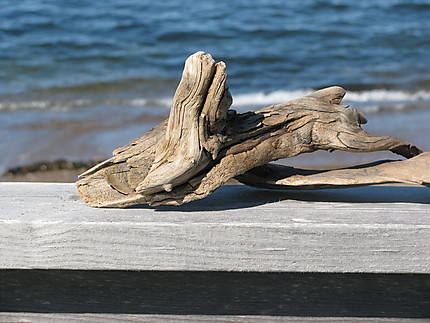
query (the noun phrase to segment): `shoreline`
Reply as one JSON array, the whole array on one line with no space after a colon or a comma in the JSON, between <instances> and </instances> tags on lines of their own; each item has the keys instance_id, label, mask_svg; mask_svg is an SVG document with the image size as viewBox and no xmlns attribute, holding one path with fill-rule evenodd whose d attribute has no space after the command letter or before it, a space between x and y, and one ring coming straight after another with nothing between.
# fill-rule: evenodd
<instances>
[{"instance_id":1,"label":"shoreline","mask_svg":"<svg viewBox=\"0 0 430 323\"><path fill-rule=\"evenodd\" d=\"M0 177L0 182L58 182L63 183L74 182L78 179L78 175L82 173L86 170L101 162L103 160L95 160L78 162L74 162L63 160L59 160L50 162L48 161L34 163L20 167L8 168Z\"/></svg>"}]
</instances>

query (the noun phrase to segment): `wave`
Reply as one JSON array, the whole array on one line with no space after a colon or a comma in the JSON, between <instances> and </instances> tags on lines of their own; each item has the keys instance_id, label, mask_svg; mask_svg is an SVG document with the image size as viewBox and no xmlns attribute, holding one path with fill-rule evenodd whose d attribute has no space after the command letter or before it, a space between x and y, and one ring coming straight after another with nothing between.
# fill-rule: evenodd
<instances>
[{"instance_id":1,"label":"wave","mask_svg":"<svg viewBox=\"0 0 430 323\"><path fill-rule=\"evenodd\" d=\"M394 90L377 89L373 90L367 90L363 91L347 92L345 99L350 101L357 102L371 102L369 101L378 102L393 102L416 101L425 101L430 100L430 92L422 90L414 92L405 91L401 90Z\"/></svg>"},{"instance_id":2,"label":"wave","mask_svg":"<svg viewBox=\"0 0 430 323\"><path fill-rule=\"evenodd\" d=\"M58 100L42 100L7 102L0 102L0 111L36 110L45 110L61 112L68 111L75 108L81 108L95 106L127 106L146 107L165 108L169 108L172 99L165 98L155 99L133 98L131 99L80 99Z\"/></svg>"},{"instance_id":3,"label":"wave","mask_svg":"<svg viewBox=\"0 0 430 323\"><path fill-rule=\"evenodd\" d=\"M417 91L396 90L378 89L355 91L348 91L342 103L358 107L368 112L375 112L389 110L403 110L410 109L414 107L420 107L427 104L430 108L430 91L421 90ZM308 88L289 91L284 90L280 90L267 93L259 92L240 94L233 96L234 100L233 106L241 110L245 107L265 106L285 102L310 94L316 90Z\"/></svg>"},{"instance_id":4,"label":"wave","mask_svg":"<svg viewBox=\"0 0 430 323\"><path fill-rule=\"evenodd\" d=\"M309 94L313 92L313 89L300 89L296 90L288 91L280 90L267 93L263 92L258 92L241 94L233 95L233 105L236 107L252 106L252 107L256 106L265 105L276 104L296 99Z\"/></svg>"},{"instance_id":5,"label":"wave","mask_svg":"<svg viewBox=\"0 0 430 323\"><path fill-rule=\"evenodd\" d=\"M8 101L0 102L0 111L35 110L66 111L77 108L96 106L129 106L169 109L172 101L172 97L162 97L152 98L136 97L134 98L99 98L95 99L89 98L81 98L61 100L42 100L20 101ZM430 91L423 90L413 91L400 90L372 89L373 90L352 91L348 91L343 101L344 104L348 104L354 107L360 108L367 112L391 111L398 111L416 108L426 107L430 107ZM233 108L241 112L247 110L259 108L273 104L277 104L299 98L310 94L316 90L309 88L305 88L294 90L280 90L266 93L260 92L245 93L233 95Z\"/></svg>"}]
</instances>

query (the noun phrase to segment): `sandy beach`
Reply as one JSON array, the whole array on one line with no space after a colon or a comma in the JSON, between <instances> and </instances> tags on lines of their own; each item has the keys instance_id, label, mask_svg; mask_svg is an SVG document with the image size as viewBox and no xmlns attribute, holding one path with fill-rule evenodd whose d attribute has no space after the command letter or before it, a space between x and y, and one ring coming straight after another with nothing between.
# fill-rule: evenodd
<instances>
[{"instance_id":1,"label":"sandy beach","mask_svg":"<svg viewBox=\"0 0 430 323\"><path fill-rule=\"evenodd\" d=\"M0 177L0 182L62 182L60 183L74 182L79 178L77 176L100 161L74 162L69 162L62 160L51 162L40 162L25 166L11 168L5 171Z\"/></svg>"},{"instance_id":2,"label":"sandy beach","mask_svg":"<svg viewBox=\"0 0 430 323\"><path fill-rule=\"evenodd\" d=\"M0 182L53 182L64 183L75 182L77 179L79 174L83 172L86 169L79 169L75 170L63 170L40 172L33 172L24 174L10 175L4 175L0 178Z\"/></svg>"}]
</instances>

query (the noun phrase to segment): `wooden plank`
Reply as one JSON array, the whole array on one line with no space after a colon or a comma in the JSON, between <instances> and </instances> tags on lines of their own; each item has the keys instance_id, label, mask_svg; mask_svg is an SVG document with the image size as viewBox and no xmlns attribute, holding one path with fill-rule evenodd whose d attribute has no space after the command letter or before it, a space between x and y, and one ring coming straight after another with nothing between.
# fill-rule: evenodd
<instances>
[{"instance_id":1,"label":"wooden plank","mask_svg":"<svg viewBox=\"0 0 430 323\"><path fill-rule=\"evenodd\" d=\"M402 318L430 318L430 275L414 274L370 274L294 273L220 272L190 271L186 272L144 271L31 270L0 270L0 312L75 313L176 315L255 315L321 317L379 317Z\"/></svg>"},{"instance_id":2,"label":"wooden plank","mask_svg":"<svg viewBox=\"0 0 430 323\"><path fill-rule=\"evenodd\" d=\"M30 183L0 183L0 269L27 269L146 270L157 270L319 272L418 273L430 273L430 189L418 187L375 187L320 191L274 191L253 189L243 186L225 186L206 199L177 207L164 206L156 207L145 206L128 209L94 209L86 206L79 200L74 184Z\"/></svg>"},{"instance_id":3,"label":"wooden plank","mask_svg":"<svg viewBox=\"0 0 430 323\"><path fill-rule=\"evenodd\" d=\"M362 318L330 317L325 318L321 317L294 317L260 316L221 316L203 315L199 316L195 315L147 315L111 314L49 314L27 313L0 313L0 323L23 322L33 322L54 323L67 322L98 323L102 322L106 323L127 322L148 322L171 323L179 322L196 323L209 322L256 323L263 322L270 323L274 322L311 323L360 323L364 322L375 323L419 323L428 322L428 319L380 318Z\"/></svg>"}]
</instances>

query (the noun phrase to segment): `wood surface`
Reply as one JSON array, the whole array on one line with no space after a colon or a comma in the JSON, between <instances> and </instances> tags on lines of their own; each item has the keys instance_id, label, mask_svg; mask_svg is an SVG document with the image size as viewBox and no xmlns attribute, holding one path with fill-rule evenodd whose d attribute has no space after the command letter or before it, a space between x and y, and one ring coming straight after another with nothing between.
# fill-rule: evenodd
<instances>
[{"instance_id":1,"label":"wood surface","mask_svg":"<svg viewBox=\"0 0 430 323\"><path fill-rule=\"evenodd\" d=\"M275 189L327 189L355 187L379 184L389 184L400 183L425 186L430 188L430 152L425 152L406 160L384 160L367 164L352 167L329 170L316 170L302 169L275 164L268 164L252 169L244 174L236 177L237 180L244 184L256 187Z\"/></svg>"},{"instance_id":2,"label":"wood surface","mask_svg":"<svg viewBox=\"0 0 430 323\"><path fill-rule=\"evenodd\" d=\"M173 100L168 120L125 146L114 151L114 156L83 173L77 183L80 196L88 205L96 207L125 207L138 204L161 205L179 205L203 198L211 194L230 179L236 177L247 185L283 189L289 186L317 189L322 188L366 185L398 182L428 186L430 182L430 154L416 158L423 152L414 145L389 136L372 136L360 126L368 121L362 112L340 103L346 92L342 87L335 86L319 90L304 97L284 103L267 107L254 112L238 113L234 110L229 110L232 98L226 86L226 65L222 62L216 63L209 53L197 52L186 60L184 70ZM367 152L388 150L412 160L408 162L401 161L394 164L384 163L374 167L330 172L318 174L291 173L291 168L281 172L289 176L275 183L272 178L266 178L265 174L275 169L266 163L276 160L313 152L317 150L341 150L353 152ZM397 169L402 169L399 177Z\"/></svg>"},{"instance_id":3,"label":"wood surface","mask_svg":"<svg viewBox=\"0 0 430 323\"><path fill-rule=\"evenodd\" d=\"M275 191L255 189L244 186L225 186L207 198L177 207L169 206L150 207L145 205L126 209L109 209L87 208L79 198L73 184L33 183L0 183L0 269L37 269L138 270L167 270L287 272L357 272L384 273L430 273L430 191L422 187L397 187L381 186L319 191Z\"/></svg>"},{"instance_id":4,"label":"wood surface","mask_svg":"<svg viewBox=\"0 0 430 323\"><path fill-rule=\"evenodd\" d=\"M430 191L423 187L380 186L318 191L273 191L240 186L224 186L207 198L180 206L136 207L125 209L87 208L79 198L73 184L38 183L0 183L0 322L265 322L427 322L430 316Z\"/></svg>"},{"instance_id":5,"label":"wood surface","mask_svg":"<svg viewBox=\"0 0 430 323\"><path fill-rule=\"evenodd\" d=\"M421 323L428 322L428 319L387 318L372 318L368 317L362 318L340 317L303 317L281 316L273 316L229 315L216 316L212 315L152 315L138 314L134 315L128 314L53 314L28 313L0 313L0 323L16 323L20 322L31 323L35 322L46 323L79 322L86 323L99 323L136 322L169 323L183 322L190 323L206 323L211 322L240 323L257 323L261 322L270 323L284 322L299 323L364 323Z\"/></svg>"},{"instance_id":6,"label":"wood surface","mask_svg":"<svg viewBox=\"0 0 430 323\"><path fill-rule=\"evenodd\" d=\"M205 315L243 315L326 317L423 318L430 318L430 275L400 274L290 273L223 272L133 271L34 270L0 270L0 312L14 312L106 314Z\"/></svg>"}]
</instances>

